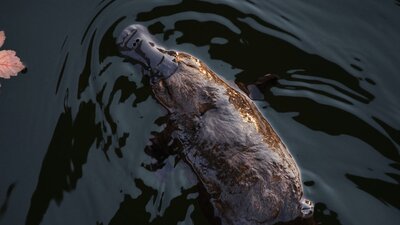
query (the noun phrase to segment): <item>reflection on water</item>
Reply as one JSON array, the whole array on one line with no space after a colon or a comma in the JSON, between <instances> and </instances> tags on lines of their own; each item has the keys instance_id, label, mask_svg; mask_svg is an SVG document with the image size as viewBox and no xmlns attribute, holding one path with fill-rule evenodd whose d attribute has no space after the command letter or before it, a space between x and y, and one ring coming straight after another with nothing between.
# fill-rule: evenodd
<instances>
[{"instance_id":1,"label":"reflection on water","mask_svg":"<svg viewBox=\"0 0 400 225\"><path fill-rule=\"evenodd\" d=\"M6 193L6 197L2 205L1 204L0 213L0 221L2 217L5 213L6 213L9 202L11 195L13 192L16 185L16 183L13 183L9 185Z\"/></svg>"},{"instance_id":2,"label":"reflection on water","mask_svg":"<svg viewBox=\"0 0 400 225\"><path fill-rule=\"evenodd\" d=\"M400 208L400 195L392 195L400 190L400 178L399 174L387 173L388 176L392 178L396 181L396 183L388 182L379 179L375 179L369 178L348 174L346 174L346 177L356 184L358 188L370 194L384 203L392 205L393 207Z\"/></svg>"},{"instance_id":3,"label":"reflection on water","mask_svg":"<svg viewBox=\"0 0 400 225\"><path fill-rule=\"evenodd\" d=\"M364 40L371 38L370 45L355 44L359 36L345 25L356 20L362 29L365 25L358 16L364 15L360 8L369 6L369 22L375 24L377 19L398 18L397 14L391 14L393 6L398 11L399 0L389 6L371 7L372 1L363 2L355 15L338 15L332 18L333 23L329 24L324 13L332 9L345 10L348 3L310 3L270 1L179 1L147 1L103 0L91 6L92 11L80 18L82 23L68 28L59 39L60 53L53 56L59 60L55 85L42 85L63 100L57 103L63 106L45 154L42 159L34 190L24 190L31 196L23 198L17 181L1 184L0 224L11 224L15 217L25 217L25 224L208 224L212 214L206 200L200 198L197 181L176 155L179 144L173 142L168 135L174 128L168 121L167 113L152 96L149 81L135 65L120 57L115 46L115 38L126 25L140 23L146 26L166 47L188 52L199 58L226 79L246 90L250 96L259 96L257 104L290 148L302 171L306 196L316 202L313 224L398 224L400 204L400 155L400 122L396 116L400 111L394 85L398 81L395 55L400 47L393 42L390 49L374 38L377 32L368 26L363 30ZM381 23L388 40L398 40L390 34L400 34L389 23ZM260 82L267 73L280 77L273 85ZM14 200L25 205L26 211L13 207ZM33 57L26 57L28 66ZM26 75L35 75L29 70ZM369 48L376 51L371 55Z\"/></svg>"},{"instance_id":4,"label":"reflection on water","mask_svg":"<svg viewBox=\"0 0 400 225\"><path fill-rule=\"evenodd\" d=\"M75 118L72 118L71 109L66 106L65 111L59 118L54 134L46 155L43 161L41 171L36 189L32 196L30 209L27 216L26 224L40 224L41 221L49 205L51 200L55 200L60 205L63 199L64 193L75 189L78 181L82 176L82 167L87 161L88 152L92 144L97 140L97 145L99 142L99 134L101 134L100 126L94 122L94 112L95 106L92 102L86 103L84 102L80 104L78 113Z\"/></svg>"},{"instance_id":5,"label":"reflection on water","mask_svg":"<svg viewBox=\"0 0 400 225\"><path fill-rule=\"evenodd\" d=\"M112 225L135 224L149 224L153 225L176 224L182 221L189 222L189 217L196 224L208 224L208 223L200 213L201 213L199 204L196 200L196 194L198 191L196 186L182 191L181 195L171 200L171 203L162 216L159 215L155 218L151 218L151 214L146 211L146 205L153 199L155 199L158 194L157 190L147 186L141 180L137 179L135 183L138 188L141 189L142 193L138 198L132 199L129 195L125 195L124 199L115 215L111 220L109 224ZM154 205L160 209L161 205ZM188 210L191 215L186 215Z\"/></svg>"},{"instance_id":6,"label":"reflection on water","mask_svg":"<svg viewBox=\"0 0 400 225\"><path fill-rule=\"evenodd\" d=\"M333 211L328 209L326 205L323 203L317 203L315 206L315 214L314 216L316 221L319 221L320 224L326 224L339 225L341 224L338 219L338 215L337 213Z\"/></svg>"}]
</instances>

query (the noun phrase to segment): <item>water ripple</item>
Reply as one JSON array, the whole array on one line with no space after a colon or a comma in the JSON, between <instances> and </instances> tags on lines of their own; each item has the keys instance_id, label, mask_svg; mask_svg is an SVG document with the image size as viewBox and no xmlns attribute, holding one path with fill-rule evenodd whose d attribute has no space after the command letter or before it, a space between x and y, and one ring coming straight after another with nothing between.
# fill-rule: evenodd
<instances>
[{"instance_id":1,"label":"water ripple","mask_svg":"<svg viewBox=\"0 0 400 225\"><path fill-rule=\"evenodd\" d=\"M350 195L358 197L390 217L392 212L387 206L399 208L398 190L400 163L400 131L396 123L379 111L387 103L379 91L385 81L376 77L362 50L334 49L326 57L327 42L316 40L311 51L307 44L314 38L300 28L310 25L295 19L298 14L304 16L303 8L289 10L278 2L246 1L188 1L153 2L104 0L99 2L83 27L74 27L61 43L58 68L58 80L54 92L64 100L64 107L55 127L52 138L43 161L36 189L32 195L30 208L26 218L26 224L52 223L49 207L61 211L80 206L76 201L74 207L65 202L82 192L94 192L99 198L83 197L92 205L109 205L109 208L88 217L87 223L108 224L142 223L146 224L206 224L212 221L212 213L196 184L197 180L187 177L188 168L181 165L179 157L174 152L177 147L168 136L167 113L152 96L148 78L142 76L138 66L120 57L115 46L115 38L126 25L138 22L147 26L149 31L171 48L189 52L221 71L220 75L240 85L256 96L263 96L263 111L291 149L303 172L306 193L317 201L314 219L319 224L354 224L379 214L365 215L365 219L356 216L365 204L354 202L358 207L349 208L339 201ZM267 74L275 74L280 78L276 84L259 82ZM317 18L326 18L316 7L309 8ZM109 192L105 194L97 188L99 179ZM324 162L331 153L336 161ZM375 155L375 159L363 158L362 154ZM327 37L331 34L321 29L322 36ZM383 205L374 204L377 198ZM342 140L349 141L337 145ZM55 201L57 208L50 203ZM95 176L97 181L89 180Z\"/></svg>"}]
</instances>

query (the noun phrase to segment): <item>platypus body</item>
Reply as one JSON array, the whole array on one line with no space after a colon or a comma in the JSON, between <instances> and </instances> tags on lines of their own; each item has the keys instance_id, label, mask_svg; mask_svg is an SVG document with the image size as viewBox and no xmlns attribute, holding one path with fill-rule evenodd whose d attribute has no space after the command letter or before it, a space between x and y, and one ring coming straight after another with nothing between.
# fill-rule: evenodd
<instances>
[{"instance_id":1,"label":"platypus body","mask_svg":"<svg viewBox=\"0 0 400 225\"><path fill-rule=\"evenodd\" d=\"M213 209L214 216L218 218L221 224L234 225L270 224L289 221L312 214L313 206L311 202L303 198L303 190L299 170L295 161L280 138L255 105L244 93L229 85L198 59L187 53L166 50L155 44L147 30L142 25L132 25L123 30L117 41L121 54L137 63L140 63L150 76L152 88L155 97L168 111L177 128L173 134L182 144L182 154L186 163L189 164L201 184L209 195L210 203Z\"/></svg>"}]
</instances>

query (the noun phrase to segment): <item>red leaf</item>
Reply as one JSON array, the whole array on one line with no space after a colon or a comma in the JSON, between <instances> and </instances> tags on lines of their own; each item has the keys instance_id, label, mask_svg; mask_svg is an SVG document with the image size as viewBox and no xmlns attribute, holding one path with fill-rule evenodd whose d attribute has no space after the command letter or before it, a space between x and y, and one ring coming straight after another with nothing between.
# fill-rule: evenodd
<instances>
[{"instance_id":1,"label":"red leaf","mask_svg":"<svg viewBox=\"0 0 400 225\"><path fill-rule=\"evenodd\" d=\"M5 35L4 31L0 31L0 48L4 43L5 39Z\"/></svg>"},{"instance_id":2,"label":"red leaf","mask_svg":"<svg viewBox=\"0 0 400 225\"><path fill-rule=\"evenodd\" d=\"M9 50L4 50L0 51L0 77L7 79L11 77L12 76L16 76L19 72L25 68L25 67L20 60L16 55L15 51Z\"/></svg>"}]
</instances>

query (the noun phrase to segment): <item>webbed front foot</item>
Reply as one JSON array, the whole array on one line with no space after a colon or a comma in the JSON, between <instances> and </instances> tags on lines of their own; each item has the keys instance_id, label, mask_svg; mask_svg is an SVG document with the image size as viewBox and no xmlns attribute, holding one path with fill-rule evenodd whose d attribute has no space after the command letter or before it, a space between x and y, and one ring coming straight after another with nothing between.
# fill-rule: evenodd
<instances>
[{"instance_id":1,"label":"webbed front foot","mask_svg":"<svg viewBox=\"0 0 400 225\"><path fill-rule=\"evenodd\" d=\"M309 218L313 215L314 211L314 203L308 199L302 198L300 202L301 204L301 209L302 217L305 218Z\"/></svg>"}]
</instances>

